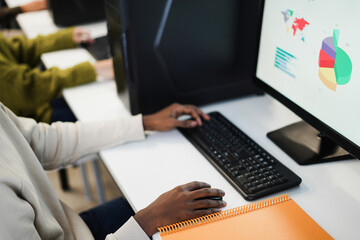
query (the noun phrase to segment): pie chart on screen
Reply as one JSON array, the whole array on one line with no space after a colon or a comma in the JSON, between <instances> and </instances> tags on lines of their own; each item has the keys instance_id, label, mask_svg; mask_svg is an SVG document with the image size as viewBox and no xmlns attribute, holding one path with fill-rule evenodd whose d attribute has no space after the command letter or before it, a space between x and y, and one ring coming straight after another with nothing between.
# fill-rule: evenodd
<instances>
[{"instance_id":1,"label":"pie chart on screen","mask_svg":"<svg viewBox=\"0 0 360 240\"><path fill-rule=\"evenodd\" d=\"M349 82L351 78L352 68L352 63L347 53L342 49L338 46L338 42L340 31L336 29L333 32L333 36L325 38L322 42L322 47L320 51L319 58L319 78L327 88L335 92L339 85L345 85Z\"/></svg>"}]
</instances>

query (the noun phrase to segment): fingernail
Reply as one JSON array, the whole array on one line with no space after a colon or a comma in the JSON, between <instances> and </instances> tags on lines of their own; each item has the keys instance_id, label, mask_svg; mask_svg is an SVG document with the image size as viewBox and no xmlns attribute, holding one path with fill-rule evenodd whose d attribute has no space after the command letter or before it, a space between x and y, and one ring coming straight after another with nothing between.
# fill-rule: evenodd
<instances>
[{"instance_id":1,"label":"fingernail","mask_svg":"<svg viewBox=\"0 0 360 240\"><path fill-rule=\"evenodd\" d=\"M195 122L191 122L191 126L194 127L198 124Z\"/></svg>"},{"instance_id":2,"label":"fingernail","mask_svg":"<svg viewBox=\"0 0 360 240\"><path fill-rule=\"evenodd\" d=\"M223 201L222 200L221 205L226 206L227 204L227 202Z\"/></svg>"}]
</instances>

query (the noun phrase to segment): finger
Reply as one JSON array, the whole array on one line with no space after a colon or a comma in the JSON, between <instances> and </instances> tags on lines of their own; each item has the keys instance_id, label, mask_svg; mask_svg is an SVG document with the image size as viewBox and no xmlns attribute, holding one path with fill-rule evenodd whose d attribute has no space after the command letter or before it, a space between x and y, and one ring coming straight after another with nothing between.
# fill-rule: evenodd
<instances>
[{"instance_id":1,"label":"finger","mask_svg":"<svg viewBox=\"0 0 360 240\"><path fill-rule=\"evenodd\" d=\"M176 112L176 116L178 117L182 115L189 115L193 117L199 126L201 126L202 122L200 117L194 109L184 106L182 106L180 107L175 110Z\"/></svg>"},{"instance_id":2,"label":"finger","mask_svg":"<svg viewBox=\"0 0 360 240\"><path fill-rule=\"evenodd\" d=\"M191 215L193 216L190 218L195 218L200 217L206 215L212 214L214 213L221 212L221 210L219 209L214 208L211 208L207 209L202 209L194 210Z\"/></svg>"},{"instance_id":3,"label":"finger","mask_svg":"<svg viewBox=\"0 0 360 240\"><path fill-rule=\"evenodd\" d=\"M85 31L80 34L81 40L81 41L85 41L90 42L92 39L89 32Z\"/></svg>"},{"instance_id":4,"label":"finger","mask_svg":"<svg viewBox=\"0 0 360 240\"><path fill-rule=\"evenodd\" d=\"M176 127L189 128L193 128L199 125L198 124L196 121L192 120L177 120L175 121L175 125Z\"/></svg>"},{"instance_id":5,"label":"finger","mask_svg":"<svg viewBox=\"0 0 360 240\"><path fill-rule=\"evenodd\" d=\"M90 37L87 41L88 42L91 44L93 44L95 41L91 36Z\"/></svg>"},{"instance_id":6,"label":"finger","mask_svg":"<svg viewBox=\"0 0 360 240\"><path fill-rule=\"evenodd\" d=\"M211 188L203 188L192 192L191 195L194 199L206 198L211 197L219 196L223 197L225 194L225 192L219 189Z\"/></svg>"},{"instance_id":7,"label":"finger","mask_svg":"<svg viewBox=\"0 0 360 240\"><path fill-rule=\"evenodd\" d=\"M209 188L211 187L208 183L196 181L194 181L189 183L188 183L184 185L182 185L183 189L189 191L193 191L199 189L205 188Z\"/></svg>"},{"instance_id":8,"label":"finger","mask_svg":"<svg viewBox=\"0 0 360 240\"><path fill-rule=\"evenodd\" d=\"M221 200L203 199L202 200L198 200L194 201L191 203L191 207L195 210L203 209L216 208L222 208L226 206L226 202L222 200Z\"/></svg>"},{"instance_id":9,"label":"finger","mask_svg":"<svg viewBox=\"0 0 360 240\"><path fill-rule=\"evenodd\" d=\"M210 116L206 114L197 107L193 105L187 105L187 107L194 109L198 115L202 117L204 120L208 121L210 120Z\"/></svg>"}]
</instances>

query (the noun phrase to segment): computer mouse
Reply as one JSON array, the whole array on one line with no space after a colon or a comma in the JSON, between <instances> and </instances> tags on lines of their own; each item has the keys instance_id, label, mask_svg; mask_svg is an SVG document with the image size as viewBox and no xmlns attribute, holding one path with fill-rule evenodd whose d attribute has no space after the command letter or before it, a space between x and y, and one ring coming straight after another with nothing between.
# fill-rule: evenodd
<instances>
[{"instance_id":1,"label":"computer mouse","mask_svg":"<svg viewBox=\"0 0 360 240\"><path fill-rule=\"evenodd\" d=\"M196 199L199 200L205 199L216 200L221 201L224 199L220 196L210 196L212 197L207 197Z\"/></svg>"},{"instance_id":2,"label":"computer mouse","mask_svg":"<svg viewBox=\"0 0 360 240\"><path fill-rule=\"evenodd\" d=\"M216 200L221 201L224 199L220 196L215 196L206 198L207 199Z\"/></svg>"},{"instance_id":3,"label":"computer mouse","mask_svg":"<svg viewBox=\"0 0 360 240\"><path fill-rule=\"evenodd\" d=\"M207 199L221 201L224 199L220 196L211 196L213 197L208 197L202 198L196 199L198 200ZM204 210L208 208L199 208L201 209L197 209L200 210Z\"/></svg>"}]
</instances>

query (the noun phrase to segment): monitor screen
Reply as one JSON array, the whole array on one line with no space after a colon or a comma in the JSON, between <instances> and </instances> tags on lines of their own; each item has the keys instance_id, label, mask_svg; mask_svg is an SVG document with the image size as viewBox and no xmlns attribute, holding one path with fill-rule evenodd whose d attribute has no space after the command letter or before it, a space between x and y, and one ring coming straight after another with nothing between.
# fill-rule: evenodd
<instances>
[{"instance_id":1,"label":"monitor screen","mask_svg":"<svg viewBox=\"0 0 360 240\"><path fill-rule=\"evenodd\" d=\"M356 28L360 18L359 12L360 8L360 2L352 0L295 0L291 1L285 0L269 0L264 2L264 6L256 74L256 81L297 114L320 131L325 133L353 155L360 159L360 111L358 107L360 100L360 70L356 68L360 63L360 47L356 40L360 35Z\"/></svg>"}]
</instances>

